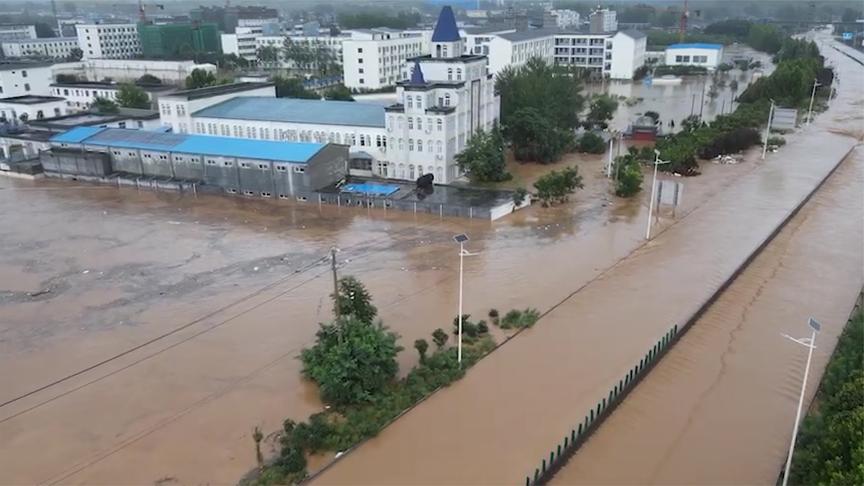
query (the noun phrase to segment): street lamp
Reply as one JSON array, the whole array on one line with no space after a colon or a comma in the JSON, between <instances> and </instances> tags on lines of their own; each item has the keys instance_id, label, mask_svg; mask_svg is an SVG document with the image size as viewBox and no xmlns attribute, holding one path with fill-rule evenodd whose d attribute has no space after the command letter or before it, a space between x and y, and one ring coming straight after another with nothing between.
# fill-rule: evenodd
<instances>
[{"instance_id":1,"label":"street lamp","mask_svg":"<svg viewBox=\"0 0 864 486\"><path fill-rule=\"evenodd\" d=\"M454 241L460 245L459 255L460 259L459 264L459 287L458 322L458 343L457 360L461 368L462 356L462 339L463 317L463 271L464 267L463 260L465 256L473 256L479 253L471 253L464 249L464 245L470 238L465 234L458 234L453 237Z\"/></svg>"},{"instance_id":2,"label":"street lamp","mask_svg":"<svg viewBox=\"0 0 864 486\"><path fill-rule=\"evenodd\" d=\"M816 78L814 82L812 89L808 112L808 125L812 124L812 113L815 96L816 88L821 85Z\"/></svg>"},{"instance_id":3,"label":"street lamp","mask_svg":"<svg viewBox=\"0 0 864 486\"><path fill-rule=\"evenodd\" d=\"M763 161L765 158L767 153L768 139L770 134L770 130L773 119L773 115L775 110L775 101L771 98L771 105L769 111L768 120L766 126L762 153L761 158Z\"/></svg>"},{"instance_id":4,"label":"street lamp","mask_svg":"<svg viewBox=\"0 0 864 486\"><path fill-rule=\"evenodd\" d=\"M653 212L654 202L656 191L657 179L658 165L663 164L669 163L672 161L661 161L659 157L661 153L655 149L654 151L655 155L653 179L652 184L651 198L649 202L649 209L646 233L646 240L650 240L651 223L651 219Z\"/></svg>"},{"instance_id":5,"label":"street lamp","mask_svg":"<svg viewBox=\"0 0 864 486\"><path fill-rule=\"evenodd\" d=\"M803 404L805 392L813 350L815 347L815 340L817 332L821 329L821 324L810 316L808 324L812 331L810 338L796 339L788 335L784 334L782 336L796 343L808 347L808 355L805 368L793 430L792 436L788 453L783 480L783 486L787 485L789 478L791 465Z\"/></svg>"}]
</instances>

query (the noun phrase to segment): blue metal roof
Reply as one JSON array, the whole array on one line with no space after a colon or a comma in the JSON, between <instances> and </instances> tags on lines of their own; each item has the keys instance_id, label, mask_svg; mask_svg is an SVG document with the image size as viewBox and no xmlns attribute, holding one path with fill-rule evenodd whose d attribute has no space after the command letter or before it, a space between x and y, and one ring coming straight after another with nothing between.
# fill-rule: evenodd
<instances>
[{"instance_id":1,"label":"blue metal roof","mask_svg":"<svg viewBox=\"0 0 864 486\"><path fill-rule=\"evenodd\" d=\"M384 107L379 104L346 101L259 97L237 97L195 112L193 116L200 117L300 123L330 125L361 126L382 128L386 125Z\"/></svg>"},{"instance_id":2,"label":"blue metal roof","mask_svg":"<svg viewBox=\"0 0 864 486\"><path fill-rule=\"evenodd\" d=\"M440 13L433 32L432 38L432 42L451 42L458 41L461 39L453 11L450 6L444 6Z\"/></svg>"},{"instance_id":3,"label":"blue metal roof","mask_svg":"<svg viewBox=\"0 0 864 486\"><path fill-rule=\"evenodd\" d=\"M104 129L104 128L88 126L80 126L52 137L51 137L50 141L60 143L79 143L83 140L90 137Z\"/></svg>"},{"instance_id":4,"label":"blue metal roof","mask_svg":"<svg viewBox=\"0 0 864 486\"><path fill-rule=\"evenodd\" d=\"M285 142L213 136L166 133L142 130L106 128L78 127L52 138L52 142L81 143L85 145L185 153L298 163L306 163L326 145L326 144Z\"/></svg>"},{"instance_id":5,"label":"blue metal roof","mask_svg":"<svg viewBox=\"0 0 864 486\"><path fill-rule=\"evenodd\" d=\"M667 49L709 49L720 50L724 47L720 44L702 43L682 43L680 44L673 44L668 46Z\"/></svg>"}]
</instances>

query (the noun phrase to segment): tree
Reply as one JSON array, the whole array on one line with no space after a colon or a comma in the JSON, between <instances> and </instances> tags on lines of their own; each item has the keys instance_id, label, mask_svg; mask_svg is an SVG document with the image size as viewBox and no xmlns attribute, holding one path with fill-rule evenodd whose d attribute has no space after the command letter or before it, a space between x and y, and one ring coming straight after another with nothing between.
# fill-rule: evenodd
<instances>
[{"instance_id":1,"label":"tree","mask_svg":"<svg viewBox=\"0 0 864 486\"><path fill-rule=\"evenodd\" d=\"M398 370L396 355L401 349L396 343L398 335L389 331L380 322L376 325L364 322L353 315L346 315L329 324L322 324L316 335L316 342L314 346L302 350L301 355L304 376L318 383L323 401L336 405L351 405L369 401L394 379Z\"/></svg>"},{"instance_id":2,"label":"tree","mask_svg":"<svg viewBox=\"0 0 864 486\"><path fill-rule=\"evenodd\" d=\"M449 336L443 329L439 328L432 333L433 341L438 349L442 348L446 343L449 337Z\"/></svg>"},{"instance_id":3,"label":"tree","mask_svg":"<svg viewBox=\"0 0 864 486\"><path fill-rule=\"evenodd\" d=\"M144 74L136 80L135 84L140 86L157 85L161 85L162 83L161 79L153 75L149 74Z\"/></svg>"},{"instance_id":4,"label":"tree","mask_svg":"<svg viewBox=\"0 0 864 486\"><path fill-rule=\"evenodd\" d=\"M75 83L79 82L79 78L73 74L61 74L56 74L56 81L59 83Z\"/></svg>"},{"instance_id":5,"label":"tree","mask_svg":"<svg viewBox=\"0 0 864 486\"><path fill-rule=\"evenodd\" d=\"M616 178L616 183L615 194L620 197L631 197L640 191L643 178L642 171L639 162L634 154L630 153L616 158L614 167Z\"/></svg>"},{"instance_id":6,"label":"tree","mask_svg":"<svg viewBox=\"0 0 864 486\"><path fill-rule=\"evenodd\" d=\"M490 131L478 130L469 140L464 150L454 157L461 170L465 171L470 179L474 182L495 182L507 180L511 177L506 170L506 163L504 153L504 144L500 129L496 125Z\"/></svg>"},{"instance_id":7,"label":"tree","mask_svg":"<svg viewBox=\"0 0 864 486\"><path fill-rule=\"evenodd\" d=\"M273 70L278 66L279 58L279 49L274 46L264 46L258 48L256 55L259 62L267 69Z\"/></svg>"},{"instance_id":8,"label":"tree","mask_svg":"<svg viewBox=\"0 0 864 486\"><path fill-rule=\"evenodd\" d=\"M276 76L272 79L276 86L276 96L282 98L281 97L311 99L320 99L319 95L305 88L301 80L296 78L285 78L280 76Z\"/></svg>"},{"instance_id":9,"label":"tree","mask_svg":"<svg viewBox=\"0 0 864 486\"><path fill-rule=\"evenodd\" d=\"M195 68L185 81L185 85L186 89L195 89L222 84L226 84L220 82L213 73L205 70Z\"/></svg>"},{"instance_id":10,"label":"tree","mask_svg":"<svg viewBox=\"0 0 864 486\"><path fill-rule=\"evenodd\" d=\"M606 122L614 117L614 114L618 107L618 101L607 95L602 95L594 97L590 104L587 120L592 126L599 125L603 128L605 128L607 124Z\"/></svg>"},{"instance_id":11,"label":"tree","mask_svg":"<svg viewBox=\"0 0 864 486\"><path fill-rule=\"evenodd\" d=\"M77 47L73 47L70 51L67 57L66 56L66 61L71 62L75 62L80 61L83 57L83 51Z\"/></svg>"},{"instance_id":12,"label":"tree","mask_svg":"<svg viewBox=\"0 0 864 486\"><path fill-rule=\"evenodd\" d=\"M112 101L105 98L100 97L96 97L92 105L92 109L99 113L115 113L118 111L118 107L116 103Z\"/></svg>"},{"instance_id":13,"label":"tree","mask_svg":"<svg viewBox=\"0 0 864 486\"><path fill-rule=\"evenodd\" d=\"M338 287L339 295L335 298L339 316L345 316L352 315L362 322L371 324L377 315L377 309L372 303L371 296L363 284L358 280L351 276L342 277L338 282Z\"/></svg>"},{"instance_id":14,"label":"tree","mask_svg":"<svg viewBox=\"0 0 864 486\"><path fill-rule=\"evenodd\" d=\"M330 100L351 101L355 101L350 90L345 86L340 84L325 91L324 96L325 99Z\"/></svg>"},{"instance_id":15,"label":"tree","mask_svg":"<svg viewBox=\"0 0 864 486\"><path fill-rule=\"evenodd\" d=\"M542 201L544 206L558 202L563 202L567 200L569 195L573 193L575 189L583 187L581 178L576 167L568 167L559 172L554 170L540 177L534 185L538 198Z\"/></svg>"},{"instance_id":16,"label":"tree","mask_svg":"<svg viewBox=\"0 0 864 486\"><path fill-rule=\"evenodd\" d=\"M426 361L426 353L428 349L428 342L424 339L419 339L415 340L414 345L415 348L418 352L420 356L420 362L423 363Z\"/></svg>"},{"instance_id":17,"label":"tree","mask_svg":"<svg viewBox=\"0 0 864 486\"><path fill-rule=\"evenodd\" d=\"M524 203L525 199L528 195L528 191L523 187L519 187L514 190L513 195L513 201L515 206L520 206Z\"/></svg>"},{"instance_id":18,"label":"tree","mask_svg":"<svg viewBox=\"0 0 864 486\"><path fill-rule=\"evenodd\" d=\"M400 11L394 17L391 11L377 9L379 10L365 11L351 14L347 13L338 14L338 24L344 29L353 29L383 27L387 27L395 29L405 29L414 27L420 22L421 18L420 13L409 11Z\"/></svg>"},{"instance_id":19,"label":"tree","mask_svg":"<svg viewBox=\"0 0 864 486\"><path fill-rule=\"evenodd\" d=\"M559 159L563 153L573 146L573 136L570 130L555 127L550 119L539 112L536 108L526 107L518 111L511 116L508 128L509 136L514 148L514 157L520 161L535 161L543 163L553 162Z\"/></svg>"},{"instance_id":20,"label":"tree","mask_svg":"<svg viewBox=\"0 0 864 486\"><path fill-rule=\"evenodd\" d=\"M263 439L263 434L258 426L255 426L253 430L252 437L255 444L256 456L256 460L259 468L263 468L263 455L261 449L260 444Z\"/></svg>"},{"instance_id":21,"label":"tree","mask_svg":"<svg viewBox=\"0 0 864 486\"><path fill-rule=\"evenodd\" d=\"M147 109L151 107L150 101L148 95L140 88L130 83L124 83L119 86L117 97L117 102L121 107Z\"/></svg>"},{"instance_id":22,"label":"tree","mask_svg":"<svg viewBox=\"0 0 864 486\"><path fill-rule=\"evenodd\" d=\"M604 153L606 149L606 144L601 137L591 132L586 132L579 140L578 145L578 149L580 152L598 154Z\"/></svg>"}]
</instances>

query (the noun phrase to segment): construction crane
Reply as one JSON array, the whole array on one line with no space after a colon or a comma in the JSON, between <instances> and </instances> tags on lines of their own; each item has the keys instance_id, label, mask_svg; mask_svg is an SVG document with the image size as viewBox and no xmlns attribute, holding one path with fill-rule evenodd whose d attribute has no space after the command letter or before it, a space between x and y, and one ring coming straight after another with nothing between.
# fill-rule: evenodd
<instances>
[{"instance_id":1,"label":"construction crane","mask_svg":"<svg viewBox=\"0 0 864 486\"><path fill-rule=\"evenodd\" d=\"M679 42L683 42L686 33L687 27L688 22L689 12L688 0L684 0L684 8L681 15L680 19L679 28Z\"/></svg>"}]
</instances>

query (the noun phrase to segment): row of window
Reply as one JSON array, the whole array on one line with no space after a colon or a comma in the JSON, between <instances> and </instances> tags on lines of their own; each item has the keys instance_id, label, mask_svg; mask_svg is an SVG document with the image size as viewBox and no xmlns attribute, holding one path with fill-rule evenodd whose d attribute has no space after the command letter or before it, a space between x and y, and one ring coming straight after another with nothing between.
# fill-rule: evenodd
<instances>
[{"instance_id":1,"label":"row of window","mask_svg":"<svg viewBox=\"0 0 864 486\"><path fill-rule=\"evenodd\" d=\"M373 139L372 135L348 133L301 130L290 130L265 127L246 126L221 124L213 123L195 122L195 133L214 135L231 136L238 138L244 138L281 141L293 141L342 144L353 146L387 148L387 143L386 137L377 134Z\"/></svg>"},{"instance_id":2,"label":"row of window","mask_svg":"<svg viewBox=\"0 0 864 486\"><path fill-rule=\"evenodd\" d=\"M698 55L694 55L692 58L692 63L703 64L708 62L708 56ZM691 62L691 56L685 55L676 55L674 60L678 63L687 63Z\"/></svg>"},{"instance_id":3,"label":"row of window","mask_svg":"<svg viewBox=\"0 0 864 486\"><path fill-rule=\"evenodd\" d=\"M273 168L278 172L288 172L288 166L283 164L274 164ZM294 165L293 172L302 174L305 173L305 167ZM186 160L183 156L177 155L173 155L173 162L183 162ZM220 165L215 159L206 159L206 164L210 166ZM261 170L270 170L270 164L257 164L257 168ZM238 167L245 168L253 168L253 164L246 162L241 162ZM159 154L154 158L167 161L169 156L166 154ZM233 161L223 161L221 166L226 167L234 167ZM145 152L142 158L149 159L154 159L153 154ZM112 154L116 156L123 156L123 152L118 150L112 150ZM127 157L135 157L137 152L127 152ZM195 162L194 158L190 157L189 162Z\"/></svg>"}]
</instances>

